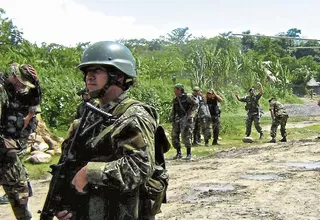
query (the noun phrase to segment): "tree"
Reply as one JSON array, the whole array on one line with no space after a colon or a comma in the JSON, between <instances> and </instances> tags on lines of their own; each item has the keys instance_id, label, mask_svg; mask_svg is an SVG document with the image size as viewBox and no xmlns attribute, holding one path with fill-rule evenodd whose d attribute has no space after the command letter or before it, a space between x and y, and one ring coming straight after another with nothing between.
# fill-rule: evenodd
<instances>
[{"instance_id":1,"label":"tree","mask_svg":"<svg viewBox=\"0 0 320 220\"><path fill-rule=\"evenodd\" d=\"M189 28L187 27L183 28L177 28L171 31L171 33L167 33L168 37L167 39L170 43L178 45L186 43L192 35L188 33Z\"/></svg>"},{"instance_id":2,"label":"tree","mask_svg":"<svg viewBox=\"0 0 320 220\"><path fill-rule=\"evenodd\" d=\"M6 17L5 18L5 13L6 13L4 9L0 8L0 47L2 52L6 52L8 47L13 46L15 46L20 44L23 42L23 38L22 37L23 33L13 24L12 20Z\"/></svg>"}]
</instances>

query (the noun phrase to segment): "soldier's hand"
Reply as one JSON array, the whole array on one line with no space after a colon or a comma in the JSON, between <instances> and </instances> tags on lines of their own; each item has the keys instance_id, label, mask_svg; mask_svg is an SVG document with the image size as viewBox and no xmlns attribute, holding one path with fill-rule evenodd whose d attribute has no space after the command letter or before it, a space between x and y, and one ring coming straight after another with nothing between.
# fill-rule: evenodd
<instances>
[{"instance_id":1,"label":"soldier's hand","mask_svg":"<svg viewBox=\"0 0 320 220\"><path fill-rule=\"evenodd\" d=\"M84 192L84 187L88 184L87 175L87 166L86 166L82 168L81 168L74 177L72 181L72 183L75 187L78 192Z\"/></svg>"},{"instance_id":2,"label":"soldier's hand","mask_svg":"<svg viewBox=\"0 0 320 220\"><path fill-rule=\"evenodd\" d=\"M34 67L33 66L28 64L28 65L26 64L22 66L21 69L27 76L27 74L29 75L36 81L38 81L38 74Z\"/></svg>"},{"instance_id":3,"label":"soldier's hand","mask_svg":"<svg viewBox=\"0 0 320 220\"><path fill-rule=\"evenodd\" d=\"M194 121L193 117L189 117L187 121L189 123L193 123L193 119Z\"/></svg>"},{"instance_id":4,"label":"soldier's hand","mask_svg":"<svg viewBox=\"0 0 320 220\"><path fill-rule=\"evenodd\" d=\"M240 94L237 92L234 93L236 97Z\"/></svg>"},{"instance_id":5,"label":"soldier's hand","mask_svg":"<svg viewBox=\"0 0 320 220\"><path fill-rule=\"evenodd\" d=\"M57 213L56 217L60 220L68 220L72 217L72 213L70 213L66 210L65 210L63 211L62 211L58 213Z\"/></svg>"}]
</instances>

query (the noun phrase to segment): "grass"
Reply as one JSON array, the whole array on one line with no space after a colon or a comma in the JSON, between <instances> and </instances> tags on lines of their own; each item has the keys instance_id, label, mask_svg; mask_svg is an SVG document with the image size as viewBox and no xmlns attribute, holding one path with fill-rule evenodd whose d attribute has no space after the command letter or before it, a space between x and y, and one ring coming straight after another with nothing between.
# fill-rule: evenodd
<instances>
[{"instance_id":1,"label":"grass","mask_svg":"<svg viewBox=\"0 0 320 220\"><path fill-rule=\"evenodd\" d=\"M51 164L55 164L58 162L59 158L59 156L57 155L55 156L53 156L53 158L51 162L49 163L37 164L25 163L25 165L29 173L30 180L31 179L41 179L46 178L47 174L48 176L48 171L51 171L51 168L49 167Z\"/></svg>"},{"instance_id":2,"label":"grass","mask_svg":"<svg viewBox=\"0 0 320 220\"><path fill-rule=\"evenodd\" d=\"M242 142L242 138L244 137L245 129L245 114L239 113L228 113L222 115L222 128L220 136L223 139L220 141L221 145L205 147L206 146L196 146L192 148L192 155L195 157L201 157L213 155L215 154L217 149L221 150L223 149L227 150L235 147L238 148L247 147L252 145ZM296 139L308 138L316 136L320 130L320 124L318 125L312 125L302 128L288 128L287 131L289 140L293 138ZM29 172L31 179L38 179L45 178L48 174L50 164L54 164L58 162L60 156L54 156L52 162L45 164L33 164L27 163L25 164ZM259 134L255 130L254 126L252 126L252 136L254 140L258 140L253 144L258 145L265 143L269 140L269 133L265 133L265 139L259 141ZM290 117L288 123L296 123L306 121L310 121L315 120L316 117ZM271 124L271 120L270 116L265 114L261 119L261 126L268 126ZM165 155L166 158L172 158L176 153L175 149L172 147ZM165 129L167 130L168 138L170 138L171 124L164 124ZM55 131L54 133L60 136L65 136L66 131ZM183 154L185 155L185 149L182 149ZM279 128L278 130L278 138L279 136Z\"/></svg>"}]
</instances>

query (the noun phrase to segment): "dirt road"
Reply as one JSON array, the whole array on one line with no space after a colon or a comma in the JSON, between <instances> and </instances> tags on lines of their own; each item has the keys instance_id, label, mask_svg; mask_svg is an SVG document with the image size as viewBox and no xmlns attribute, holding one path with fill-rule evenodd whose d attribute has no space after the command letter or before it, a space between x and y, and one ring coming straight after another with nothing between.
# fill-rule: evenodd
<instances>
[{"instance_id":1,"label":"dirt road","mask_svg":"<svg viewBox=\"0 0 320 220\"><path fill-rule=\"evenodd\" d=\"M320 206L319 202L320 194L320 143L312 140L305 140L301 141L293 141L283 144L267 144L257 147L252 147L219 152L214 156L190 162L184 161L170 161L168 166L171 176L168 197L169 203L163 206L163 211L157 219L176 220L181 219L224 219L229 220L242 219L295 220L308 219L313 220L320 219Z\"/></svg>"},{"instance_id":2,"label":"dirt road","mask_svg":"<svg viewBox=\"0 0 320 220\"><path fill-rule=\"evenodd\" d=\"M186 219L199 220L205 219L224 220L235 220L239 219L256 220L320 220L320 140L313 138L301 140L293 140L292 136L287 143L264 144L259 146L252 144L245 148L235 148L225 151L210 147L218 153L210 157L196 158L192 161L181 160L177 161L167 160L170 179L168 194L168 203L163 205L162 213L157 216L157 220L182 220ZM34 219L39 219L38 209L42 208L48 185L48 181L33 181L34 195L30 200L30 208L33 213ZM14 219L9 205L0 205L0 220ZM300 123L295 126L303 127Z\"/></svg>"}]
</instances>

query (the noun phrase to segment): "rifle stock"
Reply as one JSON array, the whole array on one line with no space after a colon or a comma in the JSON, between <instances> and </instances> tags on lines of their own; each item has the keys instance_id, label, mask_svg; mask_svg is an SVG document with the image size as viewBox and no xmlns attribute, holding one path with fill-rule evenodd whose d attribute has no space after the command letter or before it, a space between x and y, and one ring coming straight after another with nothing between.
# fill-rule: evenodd
<instances>
[{"instance_id":1,"label":"rifle stock","mask_svg":"<svg viewBox=\"0 0 320 220\"><path fill-rule=\"evenodd\" d=\"M106 120L114 121L115 120L112 115L102 110L97 108L90 103L86 103L84 112L83 113L79 124L74 134L72 139L71 144L66 146L66 150L68 150L66 156L62 155L58 163L50 166L51 170L52 178L50 182L49 188L45 202L43 208L40 212L40 220L52 220L58 211L69 210L73 204L78 202L73 200L77 200L77 198L70 199L71 195L82 196L82 200L84 195L77 195L76 190L71 186L71 182L74 176L87 162L81 161L76 161L72 152L73 152L79 136L83 135L83 131L80 135L81 130L82 130L89 112L92 112L101 116L104 120L99 120L102 122ZM76 213L73 213L72 219L76 219L75 218Z\"/></svg>"}]
</instances>

